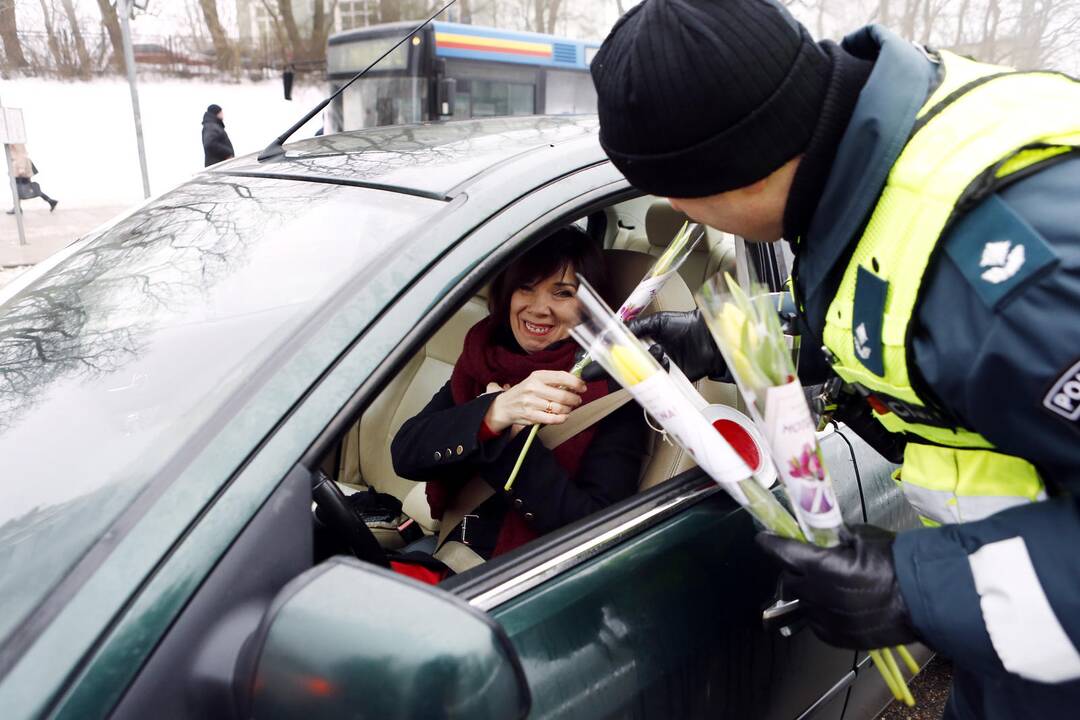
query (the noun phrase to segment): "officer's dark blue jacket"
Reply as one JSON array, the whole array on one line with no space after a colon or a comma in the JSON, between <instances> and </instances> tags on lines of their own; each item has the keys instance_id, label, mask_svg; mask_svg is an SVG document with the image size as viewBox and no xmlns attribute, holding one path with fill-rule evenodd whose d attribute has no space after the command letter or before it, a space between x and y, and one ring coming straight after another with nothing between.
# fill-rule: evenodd
<instances>
[{"instance_id":1,"label":"officer's dark blue jacket","mask_svg":"<svg viewBox=\"0 0 1080 720\"><path fill-rule=\"evenodd\" d=\"M913 333L915 367L925 386L964 426L983 435L1001 451L1027 459L1040 469L1052 499L1002 512L983 521L900 533L894 549L899 582L916 628L929 645L954 659L957 667L950 713L965 717L1050 717L1080 712L1080 671L1070 676L1072 657L1063 664L1068 681L1052 684L1032 682L1009 670L1007 638L990 639L981 605L989 601L977 592L970 557L986 544L1014 537L1022 538L1036 575L1010 577L1008 594L1043 593L1074 651L1080 644L1080 394L1080 154L1066 154L1059 161L1014 180L971 209L948 230L928 271ZM811 330L820 339L826 313L844 268L875 205L889 171L911 133L916 114L936 85L939 67L930 55L876 25L847 36L842 46L852 54L875 63L841 143L821 199L799 250L798 284ZM983 249L991 241L1025 245L1025 264L1005 282L986 283ZM1038 634L1054 631L1031 618L1031 641L1052 641Z\"/></svg>"}]
</instances>

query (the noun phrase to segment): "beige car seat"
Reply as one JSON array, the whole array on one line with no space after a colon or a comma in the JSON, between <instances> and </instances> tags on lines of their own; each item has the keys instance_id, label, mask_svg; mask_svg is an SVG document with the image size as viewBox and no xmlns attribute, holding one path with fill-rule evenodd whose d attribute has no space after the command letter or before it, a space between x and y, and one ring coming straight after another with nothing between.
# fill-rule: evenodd
<instances>
[{"instance_id":1,"label":"beige car seat","mask_svg":"<svg viewBox=\"0 0 1080 720\"><path fill-rule=\"evenodd\" d=\"M653 256L659 256L669 244L688 217L677 211L666 200L656 199L649 206L645 216L645 233L620 231L613 241L613 248L630 250ZM733 236L707 227L705 236L680 268L680 273L692 292L697 290L707 278L721 272L735 272L735 245Z\"/></svg>"},{"instance_id":2,"label":"beige car seat","mask_svg":"<svg viewBox=\"0 0 1080 720\"><path fill-rule=\"evenodd\" d=\"M393 379L366 410L344 439L338 475L339 482L359 488L368 487L394 496L402 501L404 513L416 520L428 534L437 531L438 523L430 517L423 484L401 478L394 472L390 452L391 441L403 423L420 411L449 378L454 364L461 352L465 335L474 324L487 315L486 295L482 293L472 298L445 323ZM663 442L653 432L647 457L643 465L639 489L647 489L693 466L693 460L680 449ZM610 296L622 299L628 295L652 265L655 257L625 250L607 250L604 254L609 274ZM686 284L674 277L660 292L649 311L693 309L694 301ZM393 535L380 539L393 547Z\"/></svg>"}]
</instances>

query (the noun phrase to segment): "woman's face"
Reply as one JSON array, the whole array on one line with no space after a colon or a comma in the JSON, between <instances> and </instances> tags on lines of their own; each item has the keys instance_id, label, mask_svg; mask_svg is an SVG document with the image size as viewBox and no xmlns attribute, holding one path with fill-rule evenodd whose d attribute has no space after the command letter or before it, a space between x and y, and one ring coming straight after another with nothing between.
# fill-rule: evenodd
<instances>
[{"instance_id":1,"label":"woman's face","mask_svg":"<svg viewBox=\"0 0 1080 720\"><path fill-rule=\"evenodd\" d=\"M572 265L568 264L563 270L543 279L517 289L511 294L509 324L515 339L523 350L529 353L540 351L552 344L569 337L569 331L579 320L579 302L576 297L578 285Z\"/></svg>"}]
</instances>

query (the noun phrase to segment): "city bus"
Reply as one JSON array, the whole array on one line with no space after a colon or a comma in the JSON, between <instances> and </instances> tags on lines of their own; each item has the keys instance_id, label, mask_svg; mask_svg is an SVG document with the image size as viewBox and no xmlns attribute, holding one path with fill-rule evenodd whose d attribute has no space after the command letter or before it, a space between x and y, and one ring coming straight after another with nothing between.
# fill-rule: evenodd
<instances>
[{"instance_id":1,"label":"city bus","mask_svg":"<svg viewBox=\"0 0 1080 720\"><path fill-rule=\"evenodd\" d=\"M595 113L596 95L588 69L599 44L530 32L515 32L464 24L434 21L411 37L335 100L324 122L327 132L446 119L515 115ZM387 50L415 25L407 22L383 24L334 34L328 39L327 72L331 93Z\"/></svg>"}]
</instances>

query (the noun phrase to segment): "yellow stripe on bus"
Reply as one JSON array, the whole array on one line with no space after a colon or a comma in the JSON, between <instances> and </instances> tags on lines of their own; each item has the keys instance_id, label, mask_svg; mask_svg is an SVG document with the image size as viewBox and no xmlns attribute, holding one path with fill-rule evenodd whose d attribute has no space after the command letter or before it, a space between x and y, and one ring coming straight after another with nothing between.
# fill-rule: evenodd
<instances>
[{"instance_id":1,"label":"yellow stripe on bus","mask_svg":"<svg viewBox=\"0 0 1080 720\"><path fill-rule=\"evenodd\" d=\"M536 52L551 53L553 49L551 43L543 43L502 39L461 34L440 32L435 34L436 43L445 42L462 43L498 49L505 49L522 50Z\"/></svg>"}]
</instances>

